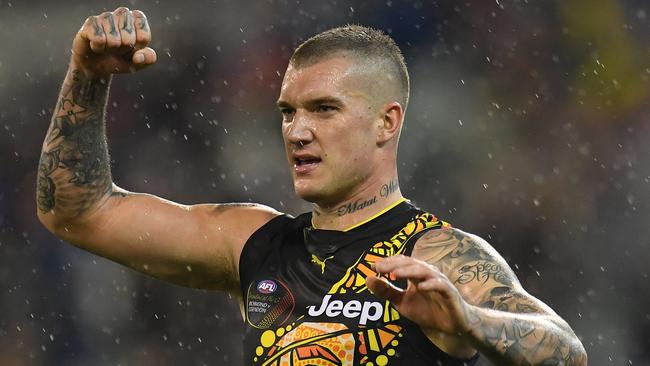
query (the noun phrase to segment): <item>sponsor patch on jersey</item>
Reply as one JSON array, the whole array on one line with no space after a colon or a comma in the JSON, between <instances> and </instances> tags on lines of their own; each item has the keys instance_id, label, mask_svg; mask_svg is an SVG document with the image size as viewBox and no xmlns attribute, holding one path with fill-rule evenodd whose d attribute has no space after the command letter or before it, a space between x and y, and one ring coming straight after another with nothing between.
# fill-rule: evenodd
<instances>
[{"instance_id":1,"label":"sponsor patch on jersey","mask_svg":"<svg viewBox=\"0 0 650 366\"><path fill-rule=\"evenodd\" d=\"M266 329L272 326L279 326L286 322L293 311L295 306L295 300L293 295L286 285L276 279L264 279L251 282L248 289L246 299L246 320L252 326L259 329Z\"/></svg>"},{"instance_id":2,"label":"sponsor patch on jersey","mask_svg":"<svg viewBox=\"0 0 650 366\"><path fill-rule=\"evenodd\" d=\"M277 289L277 285L274 281L270 280L263 280L257 283L257 290L261 293L265 294L269 294L273 293Z\"/></svg>"},{"instance_id":3,"label":"sponsor patch on jersey","mask_svg":"<svg viewBox=\"0 0 650 366\"><path fill-rule=\"evenodd\" d=\"M308 307L308 315L314 317L336 318L340 316L351 320L361 325L366 325L369 321L373 322L381 319L384 312L384 307L382 303L377 301L361 301L354 299L349 300L339 299L333 299L331 294L324 296L320 305Z\"/></svg>"}]
</instances>

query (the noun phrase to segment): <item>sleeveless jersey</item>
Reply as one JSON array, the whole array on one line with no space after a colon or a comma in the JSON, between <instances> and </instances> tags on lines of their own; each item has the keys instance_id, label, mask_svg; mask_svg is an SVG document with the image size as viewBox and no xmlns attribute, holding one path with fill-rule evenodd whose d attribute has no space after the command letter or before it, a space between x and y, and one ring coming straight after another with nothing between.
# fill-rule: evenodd
<instances>
[{"instance_id":1,"label":"sleeveless jersey","mask_svg":"<svg viewBox=\"0 0 650 366\"><path fill-rule=\"evenodd\" d=\"M377 275L371 268L372 263L384 257L400 254L409 255L417 238L427 230L449 227L446 223L406 202L400 202L374 218L348 231L318 230L311 226L311 213L302 214L295 218L286 215L275 217L252 235L244 246L240 261L240 280L245 314L244 365L295 366L320 365L391 365L473 365L477 357L467 360L454 359L437 348L424 334L416 324L403 317L386 301L376 297L366 288L366 277Z\"/></svg>"}]
</instances>

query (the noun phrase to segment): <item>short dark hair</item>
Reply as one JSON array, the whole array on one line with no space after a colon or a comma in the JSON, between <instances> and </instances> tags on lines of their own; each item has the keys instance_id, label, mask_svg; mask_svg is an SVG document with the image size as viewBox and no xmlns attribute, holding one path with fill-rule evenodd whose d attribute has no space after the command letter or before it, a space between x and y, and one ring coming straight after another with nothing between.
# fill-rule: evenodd
<instances>
[{"instance_id":1,"label":"short dark hair","mask_svg":"<svg viewBox=\"0 0 650 366\"><path fill-rule=\"evenodd\" d=\"M308 39L296 48L289 62L296 67L307 66L336 55L341 52L350 54L363 61L383 61L387 68L385 71L395 75L399 93L396 97L405 110L408 103L409 95L409 76L402 52L392 38L380 30L358 25L347 25L341 27L333 28L318 34Z\"/></svg>"}]
</instances>

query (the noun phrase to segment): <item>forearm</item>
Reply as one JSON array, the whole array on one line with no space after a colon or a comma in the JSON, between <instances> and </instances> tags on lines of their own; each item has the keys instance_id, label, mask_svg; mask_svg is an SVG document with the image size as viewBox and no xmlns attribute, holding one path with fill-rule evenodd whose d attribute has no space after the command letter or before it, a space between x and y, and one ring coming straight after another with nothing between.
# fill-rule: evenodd
<instances>
[{"instance_id":1,"label":"forearm","mask_svg":"<svg viewBox=\"0 0 650 366\"><path fill-rule=\"evenodd\" d=\"M538 314L531 314L513 313L472 306L469 310L471 322L470 341L474 347L493 362L499 365L561 365L565 366L578 365L587 365L587 356L581 343L569 328L562 325L550 316Z\"/></svg>"},{"instance_id":2,"label":"forearm","mask_svg":"<svg viewBox=\"0 0 650 366\"><path fill-rule=\"evenodd\" d=\"M43 145L38 169L37 186L37 204L40 215L54 214L58 221L75 218L89 210L111 191L112 182L105 130L104 116L111 76L102 77L89 77L72 63L63 84Z\"/></svg>"}]
</instances>

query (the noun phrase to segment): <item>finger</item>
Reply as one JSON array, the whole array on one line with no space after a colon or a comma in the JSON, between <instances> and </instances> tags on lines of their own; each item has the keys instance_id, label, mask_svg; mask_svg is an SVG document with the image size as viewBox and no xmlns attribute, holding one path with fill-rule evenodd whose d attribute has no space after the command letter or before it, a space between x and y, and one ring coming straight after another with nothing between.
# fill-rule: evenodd
<instances>
[{"instance_id":1,"label":"finger","mask_svg":"<svg viewBox=\"0 0 650 366\"><path fill-rule=\"evenodd\" d=\"M105 12L99 16L104 32L106 36L106 49L119 47L122 44L121 37L116 24L114 15L109 12Z\"/></svg>"},{"instance_id":2,"label":"finger","mask_svg":"<svg viewBox=\"0 0 650 366\"><path fill-rule=\"evenodd\" d=\"M151 65L155 63L157 59L157 54L152 48L146 47L146 48L136 51L133 56L132 61L136 68L136 69L140 69Z\"/></svg>"},{"instance_id":3,"label":"finger","mask_svg":"<svg viewBox=\"0 0 650 366\"><path fill-rule=\"evenodd\" d=\"M141 49L145 47L150 43L151 39L151 33L146 16L142 11L137 10L133 10L132 13L133 17L133 21L136 35L135 49Z\"/></svg>"},{"instance_id":4,"label":"finger","mask_svg":"<svg viewBox=\"0 0 650 366\"><path fill-rule=\"evenodd\" d=\"M135 47L136 40L136 36L134 27L133 22L133 17L131 12L128 8L124 7L120 7L114 11L114 15L116 24L119 30L122 44L123 47L128 47L130 48Z\"/></svg>"},{"instance_id":5,"label":"finger","mask_svg":"<svg viewBox=\"0 0 650 366\"><path fill-rule=\"evenodd\" d=\"M75 52L82 52L87 50L88 45L93 53L101 53L104 51L106 43L106 37L103 28L100 23L100 21L95 15L87 18L81 30L80 34L84 44L80 46L77 44L72 45Z\"/></svg>"},{"instance_id":6,"label":"finger","mask_svg":"<svg viewBox=\"0 0 650 366\"><path fill-rule=\"evenodd\" d=\"M383 278L380 278L373 276L366 278L366 285L370 291L378 297L383 299L388 300L395 304L399 304L404 295L405 291L395 286L387 280Z\"/></svg>"},{"instance_id":7,"label":"finger","mask_svg":"<svg viewBox=\"0 0 650 366\"><path fill-rule=\"evenodd\" d=\"M374 268L377 272L382 273L387 273L392 271L397 268L413 263L418 260L413 258L402 255L398 255L394 256L388 257L378 261L374 264Z\"/></svg>"},{"instance_id":8,"label":"finger","mask_svg":"<svg viewBox=\"0 0 650 366\"><path fill-rule=\"evenodd\" d=\"M449 297L449 288L447 283L443 279L436 277L430 278L420 282L415 287L420 291L434 291L446 297Z\"/></svg>"},{"instance_id":9,"label":"finger","mask_svg":"<svg viewBox=\"0 0 650 366\"><path fill-rule=\"evenodd\" d=\"M395 269L391 272L396 279L407 279L415 283L417 282L426 280L432 278L440 278L439 274L434 271L429 265L421 263L416 262L412 262L408 264Z\"/></svg>"}]
</instances>

